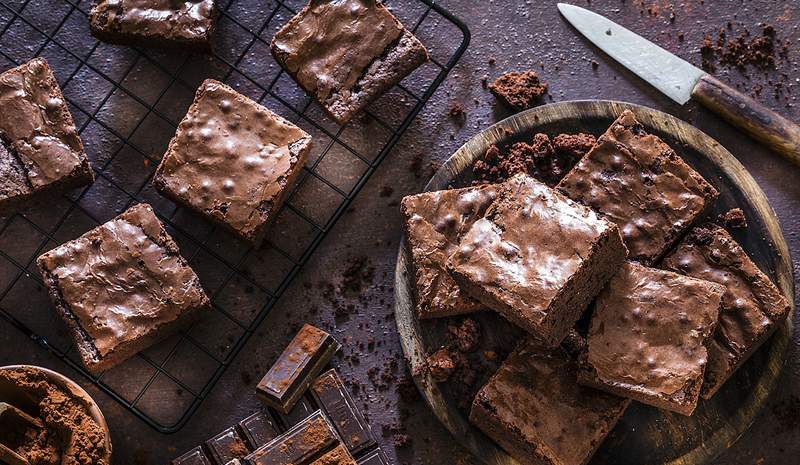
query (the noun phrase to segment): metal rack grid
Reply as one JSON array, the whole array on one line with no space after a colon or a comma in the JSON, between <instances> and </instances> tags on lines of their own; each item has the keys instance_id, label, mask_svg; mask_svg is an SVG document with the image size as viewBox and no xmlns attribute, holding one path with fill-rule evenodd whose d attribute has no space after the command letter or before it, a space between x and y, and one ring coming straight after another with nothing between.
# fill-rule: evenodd
<instances>
[{"instance_id":1,"label":"metal rack grid","mask_svg":"<svg viewBox=\"0 0 800 465\"><path fill-rule=\"evenodd\" d=\"M273 60L268 49L271 35L301 7L305 0L221 0L217 41L212 56L115 46L96 41L89 33L87 19L92 0L0 0L0 69L11 68L39 55L47 58L58 79L97 175L95 184L54 199L42 200L0 220L0 316L81 374L152 427L167 434L183 427L308 259L465 51L470 39L469 29L459 20L432 0L394 0L385 3L428 47L431 59L344 127L334 124ZM199 276L213 302L214 312L191 328L141 353L136 357L96 377L84 370L70 339L51 306L34 263L36 256L110 219L136 202L150 202ZM314 150L293 191L269 231L265 245L256 250L153 192L149 179L201 81L207 77L217 78L301 126L314 137Z\"/></svg>"}]
</instances>

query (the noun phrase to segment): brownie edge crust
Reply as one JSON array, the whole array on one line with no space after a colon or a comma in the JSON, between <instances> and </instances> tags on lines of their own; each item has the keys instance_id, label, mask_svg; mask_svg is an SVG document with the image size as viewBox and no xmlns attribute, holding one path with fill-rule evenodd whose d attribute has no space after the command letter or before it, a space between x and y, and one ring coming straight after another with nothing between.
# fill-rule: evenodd
<instances>
[{"instance_id":1,"label":"brownie edge crust","mask_svg":"<svg viewBox=\"0 0 800 465\"><path fill-rule=\"evenodd\" d=\"M198 278L179 253L178 247L147 204L138 204L106 223L40 256L37 263L53 303L68 327L84 364L90 372L96 374L114 366L187 325L211 306L210 302L202 288Z\"/></svg>"}]
</instances>

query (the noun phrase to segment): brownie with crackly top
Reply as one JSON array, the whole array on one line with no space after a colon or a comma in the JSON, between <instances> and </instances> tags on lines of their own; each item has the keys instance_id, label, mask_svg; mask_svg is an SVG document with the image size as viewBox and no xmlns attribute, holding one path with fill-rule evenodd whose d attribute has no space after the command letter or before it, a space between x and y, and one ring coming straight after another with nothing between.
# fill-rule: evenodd
<instances>
[{"instance_id":1,"label":"brownie with crackly top","mask_svg":"<svg viewBox=\"0 0 800 465\"><path fill-rule=\"evenodd\" d=\"M708 224L693 229L677 247L665 257L662 263L663 268L690 276L718 283L726 287L722 300L719 323L709 346L708 363L700 396L706 399L712 397L727 380L761 345L788 316L792 306L781 292L759 268L724 228L713 224Z\"/></svg>"},{"instance_id":2,"label":"brownie with crackly top","mask_svg":"<svg viewBox=\"0 0 800 465\"><path fill-rule=\"evenodd\" d=\"M208 79L199 87L194 101L177 130L154 176L153 183L159 192L178 203L202 215L256 246L261 244L268 224L274 217L287 196L292 184L303 168L310 146L311 136L293 124L220 82Z\"/></svg>"},{"instance_id":3,"label":"brownie with crackly top","mask_svg":"<svg viewBox=\"0 0 800 465\"><path fill-rule=\"evenodd\" d=\"M210 51L212 37L216 28L217 0L99 0L90 12L90 28L92 35L101 40L109 43L125 45L161 47L181 47L203 51Z\"/></svg>"},{"instance_id":4,"label":"brownie with crackly top","mask_svg":"<svg viewBox=\"0 0 800 465\"><path fill-rule=\"evenodd\" d=\"M483 215L496 196L496 188L492 186L475 187L428 192L403 197L401 204L408 250L412 257L416 284L415 291L417 315L421 318L435 318L475 312L484 308L482 304L465 293L446 270L447 257L456 249L461 238L476 220Z\"/></svg>"},{"instance_id":5,"label":"brownie with crackly top","mask_svg":"<svg viewBox=\"0 0 800 465\"><path fill-rule=\"evenodd\" d=\"M629 400L577 384L578 363L564 349L542 350L535 341L528 339L520 344L503 363L497 372L474 398L470 413L470 421L479 428L522 464L541 465L583 465L588 461L627 408Z\"/></svg>"},{"instance_id":6,"label":"brownie with crackly top","mask_svg":"<svg viewBox=\"0 0 800 465\"><path fill-rule=\"evenodd\" d=\"M558 345L579 318L582 312L624 261L627 253L616 225L600 216L589 208L572 201L562 194L524 174L519 174L498 187L497 198L481 219L475 221L449 259L448 268L459 284L472 296L551 347Z\"/></svg>"},{"instance_id":7,"label":"brownie with crackly top","mask_svg":"<svg viewBox=\"0 0 800 465\"><path fill-rule=\"evenodd\" d=\"M0 209L5 210L17 207L21 203L35 196L62 191L92 183L94 176L80 138L59 86L46 60L37 58L22 65L6 71L0 74L0 162Z\"/></svg>"},{"instance_id":8,"label":"brownie with crackly top","mask_svg":"<svg viewBox=\"0 0 800 465\"><path fill-rule=\"evenodd\" d=\"M718 196L718 191L657 136L649 134L631 111L625 110L599 139L595 145L559 183L558 188L575 200L590 206L616 223L620 228L631 259L647 265L656 263Z\"/></svg>"},{"instance_id":9,"label":"brownie with crackly top","mask_svg":"<svg viewBox=\"0 0 800 465\"><path fill-rule=\"evenodd\" d=\"M202 288L199 279L181 255L176 244L147 204L138 204L106 223L40 256L37 263L56 308L68 326L83 363L90 372L99 373L125 360L190 323L210 308L210 302Z\"/></svg>"},{"instance_id":10,"label":"brownie with crackly top","mask_svg":"<svg viewBox=\"0 0 800 465\"><path fill-rule=\"evenodd\" d=\"M597 297L589 331L587 348L578 379L583 384L636 400L643 403L689 416L696 408L708 358L708 347L717 324L724 287L716 283L629 262L625 264Z\"/></svg>"},{"instance_id":11,"label":"brownie with crackly top","mask_svg":"<svg viewBox=\"0 0 800 465\"><path fill-rule=\"evenodd\" d=\"M387 90L400 81L428 59L427 51L420 41L397 20L379 0L313 0L276 33L271 43L271 52L276 59L307 93L313 96L336 122L343 124Z\"/></svg>"}]
</instances>

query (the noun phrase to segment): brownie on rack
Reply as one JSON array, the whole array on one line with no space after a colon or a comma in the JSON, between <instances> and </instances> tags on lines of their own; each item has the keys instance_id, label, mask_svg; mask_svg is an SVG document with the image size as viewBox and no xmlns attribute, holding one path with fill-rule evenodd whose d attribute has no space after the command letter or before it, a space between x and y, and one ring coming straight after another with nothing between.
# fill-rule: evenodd
<instances>
[{"instance_id":1,"label":"brownie on rack","mask_svg":"<svg viewBox=\"0 0 800 465\"><path fill-rule=\"evenodd\" d=\"M90 372L97 374L120 363L142 350L186 326L210 308L210 303L196 275L181 256L177 245L168 234L148 204L138 204L106 223L40 256L37 263L56 308L68 327L83 363Z\"/></svg>"},{"instance_id":2,"label":"brownie on rack","mask_svg":"<svg viewBox=\"0 0 800 465\"><path fill-rule=\"evenodd\" d=\"M336 122L343 124L390 88L399 82L428 59L427 51L420 41L399 22L379 0L313 0L275 34L271 44L271 51L274 57L305 91L314 97Z\"/></svg>"},{"instance_id":3,"label":"brownie on rack","mask_svg":"<svg viewBox=\"0 0 800 465\"><path fill-rule=\"evenodd\" d=\"M302 170L310 148L311 136L295 125L218 81L209 79L203 82L198 90L194 101L177 130L154 176L153 183L157 190L169 198L217 223L257 247L264 237L268 223L272 220L288 195L294 181Z\"/></svg>"},{"instance_id":4,"label":"brownie on rack","mask_svg":"<svg viewBox=\"0 0 800 465\"><path fill-rule=\"evenodd\" d=\"M0 166L0 209L4 210L18 206L21 202L38 195L53 193L89 184L95 179L80 138L59 86L46 60L37 58L0 74Z\"/></svg>"},{"instance_id":5,"label":"brownie on rack","mask_svg":"<svg viewBox=\"0 0 800 465\"><path fill-rule=\"evenodd\" d=\"M726 287L722 300L719 323L709 346L708 363L700 396L706 399L711 398L740 365L745 362L789 315L792 306L781 292L757 266L724 228L713 224L709 224L693 229L681 243L662 261L662 267L675 272L717 283Z\"/></svg>"},{"instance_id":6,"label":"brownie on rack","mask_svg":"<svg viewBox=\"0 0 800 465\"><path fill-rule=\"evenodd\" d=\"M648 134L631 111L626 110L598 140L596 144L558 184L558 188L575 200L590 206L616 223L619 227L629 252L629 258L647 265L656 263L718 196L718 191L656 135Z\"/></svg>"},{"instance_id":7,"label":"brownie on rack","mask_svg":"<svg viewBox=\"0 0 800 465\"><path fill-rule=\"evenodd\" d=\"M90 12L90 28L92 35L103 41L115 44L138 46L169 47L182 47L204 51L211 51L211 40L216 26L217 0L187 0L178 2L173 0L99 0Z\"/></svg>"},{"instance_id":8,"label":"brownie on rack","mask_svg":"<svg viewBox=\"0 0 800 465\"><path fill-rule=\"evenodd\" d=\"M551 347L557 346L573 326L589 303L599 292L624 261L627 253L616 224L604 219L589 208L574 202L562 194L524 174L518 174L498 187L497 197L484 216L473 224L449 259L448 268L459 284L472 296Z\"/></svg>"}]
</instances>

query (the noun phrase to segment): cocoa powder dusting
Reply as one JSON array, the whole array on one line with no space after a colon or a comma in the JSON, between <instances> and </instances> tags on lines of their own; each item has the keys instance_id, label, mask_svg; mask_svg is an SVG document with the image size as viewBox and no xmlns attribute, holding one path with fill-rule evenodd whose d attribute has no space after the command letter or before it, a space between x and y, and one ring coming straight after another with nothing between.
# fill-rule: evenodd
<instances>
[{"instance_id":1,"label":"cocoa powder dusting","mask_svg":"<svg viewBox=\"0 0 800 465\"><path fill-rule=\"evenodd\" d=\"M38 431L32 430L25 431L26 440L18 447L17 452L28 459L32 465L108 465L104 458L107 448L104 430L89 416L89 406L81 399L48 381L42 373L28 368L0 371L0 379L20 387L38 407L37 417L44 423L46 429Z\"/></svg>"}]
</instances>

